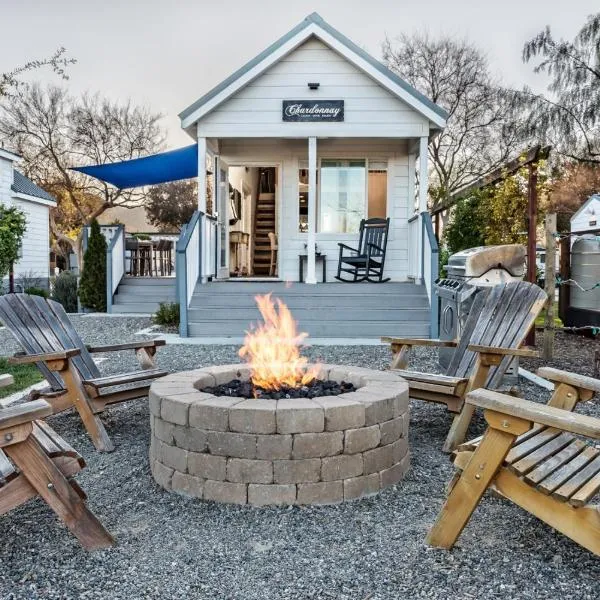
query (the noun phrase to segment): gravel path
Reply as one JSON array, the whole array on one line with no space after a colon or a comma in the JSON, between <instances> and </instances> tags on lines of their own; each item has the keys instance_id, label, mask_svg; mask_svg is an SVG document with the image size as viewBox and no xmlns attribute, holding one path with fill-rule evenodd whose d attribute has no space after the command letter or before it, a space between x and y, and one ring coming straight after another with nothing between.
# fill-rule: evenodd
<instances>
[{"instance_id":1,"label":"gravel path","mask_svg":"<svg viewBox=\"0 0 600 600\"><path fill-rule=\"evenodd\" d=\"M70 441L85 457L89 465L77 478L89 495L89 505L118 540L116 548L87 555L41 502L34 501L0 518L0 599L188 599L296 600L301 599L372 600L434 598L444 599L525 598L595 599L599 596L600 560L515 506L500 499L486 497L452 552L429 549L423 539L444 499L445 486L454 469L440 449L450 424L450 416L438 406L416 402L412 404L410 439L413 466L403 482L376 497L338 506L282 509L256 509L199 502L161 491L151 478L148 465L149 420L146 402L136 401L109 410L103 418L117 451L111 454L96 454L76 416L68 413L49 419L53 427ZM176 370L237 361L237 347L228 346L171 346L159 350L159 365ZM90 344L131 339L133 332L147 326L149 320L75 317L75 325ZM349 347L310 348L308 355L327 361L382 369L390 362L387 347ZM568 365L578 372L590 372L595 342L562 335L557 344L561 354L569 354ZM137 366L131 352L106 359L99 367L107 374ZM435 355L425 350L417 355L410 366L425 370L435 368ZM523 394L544 402L548 392L526 384ZM0 330L0 354L13 352L5 330ZM600 416L598 409L589 403L583 410ZM479 419L473 433L483 426Z\"/></svg>"}]
</instances>

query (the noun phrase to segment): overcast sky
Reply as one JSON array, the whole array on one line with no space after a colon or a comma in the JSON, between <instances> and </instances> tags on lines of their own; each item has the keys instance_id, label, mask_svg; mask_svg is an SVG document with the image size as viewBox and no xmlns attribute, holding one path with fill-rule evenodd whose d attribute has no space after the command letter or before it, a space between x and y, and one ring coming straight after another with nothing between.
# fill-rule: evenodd
<instances>
[{"instance_id":1,"label":"overcast sky","mask_svg":"<svg viewBox=\"0 0 600 600\"><path fill-rule=\"evenodd\" d=\"M78 63L69 69L70 79L66 84L74 91L99 91L116 100L131 99L164 114L171 147L190 143L190 138L180 130L178 113L248 60L293 27L312 11L316 11L328 22L376 57L381 59L381 43L386 34L391 37L418 29L428 29L432 34L444 32L467 37L487 52L494 70L510 85L536 84L536 77L520 58L523 43L548 24L559 37L572 38L588 15L600 9L598 0L455 0L337 0L306 2L274 0L41 0L0 0L0 13L3 19L0 41L0 73L9 70L31 59L50 55L58 46L65 46ZM36 73L36 79L57 81L56 77Z\"/></svg>"}]
</instances>

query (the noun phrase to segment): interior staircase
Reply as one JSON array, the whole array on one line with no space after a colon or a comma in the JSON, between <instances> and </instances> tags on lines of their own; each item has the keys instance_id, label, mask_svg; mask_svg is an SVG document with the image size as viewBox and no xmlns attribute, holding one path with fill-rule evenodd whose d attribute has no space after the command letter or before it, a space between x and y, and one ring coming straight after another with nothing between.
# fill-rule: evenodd
<instances>
[{"instance_id":1,"label":"interior staircase","mask_svg":"<svg viewBox=\"0 0 600 600\"><path fill-rule=\"evenodd\" d=\"M270 241L268 236L269 232L275 232L275 193L270 193L260 192L258 196L256 211L256 216L254 226L254 242L252 262L252 271L255 276L269 276L271 249Z\"/></svg>"},{"instance_id":2,"label":"interior staircase","mask_svg":"<svg viewBox=\"0 0 600 600\"><path fill-rule=\"evenodd\" d=\"M290 308L294 317L298 322L300 331L304 331L314 338L350 338L375 339L387 335L402 337L430 337L430 311L425 286L412 283L398 283L372 284L328 283L314 285L295 283L291 286L283 282L227 281L196 285L188 313L188 333L190 337L242 338L252 323L258 322L260 318L254 298L257 294L273 293L274 297L281 298Z\"/></svg>"}]
</instances>

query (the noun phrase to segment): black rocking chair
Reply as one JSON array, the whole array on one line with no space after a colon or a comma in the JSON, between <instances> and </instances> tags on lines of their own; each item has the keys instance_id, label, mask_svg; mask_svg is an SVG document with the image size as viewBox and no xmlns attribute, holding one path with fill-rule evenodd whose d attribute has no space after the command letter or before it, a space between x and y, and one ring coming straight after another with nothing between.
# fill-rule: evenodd
<instances>
[{"instance_id":1,"label":"black rocking chair","mask_svg":"<svg viewBox=\"0 0 600 600\"><path fill-rule=\"evenodd\" d=\"M358 282L367 281L375 283L389 282L389 278L383 278L386 249L389 226L389 219L373 218L368 220L363 219L360 224L360 233L358 249L353 248L342 243L338 243L339 249L339 261L336 279L343 282ZM352 275L351 279L341 278L342 272ZM344 255L345 250L353 253Z\"/></svg>"}]
</instances>

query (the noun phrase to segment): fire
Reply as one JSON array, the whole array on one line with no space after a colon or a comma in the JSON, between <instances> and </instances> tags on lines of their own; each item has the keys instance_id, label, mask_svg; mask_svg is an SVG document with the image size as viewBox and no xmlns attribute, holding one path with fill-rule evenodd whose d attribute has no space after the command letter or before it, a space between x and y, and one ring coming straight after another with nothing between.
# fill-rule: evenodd
<instances>
[{"instance_id":1,"label":"fire","mask_svg":"<svg viewBox=\"0 0 600 600\"><path fill-rule=\"evenodd\" d=\"M307 367L308 360L300 355L299 347L308 334L297 332L296 323L288 307L277 297L274 303L270 294L254 297L264 322L259 324L254 329L246 333L244 344L238 354L249 363L252 369L251 381L255 386L271 391L277 391L285 386L294 388L309 384L316 378L319 372L319 366Z\"/></svg>"}]
</instances>

